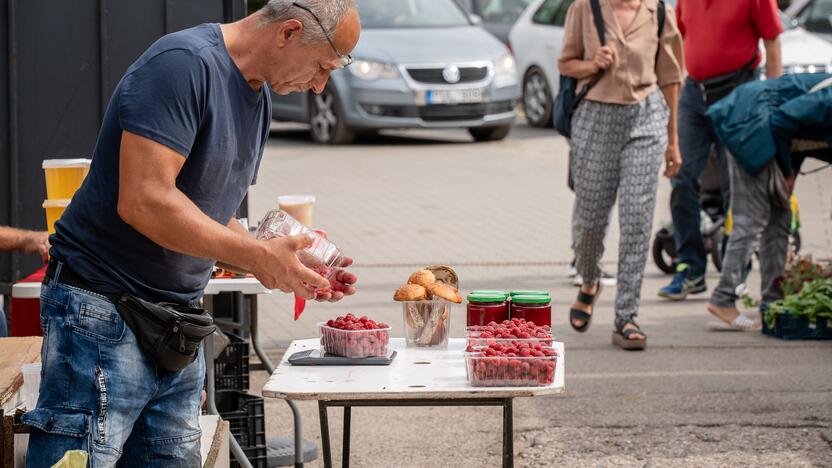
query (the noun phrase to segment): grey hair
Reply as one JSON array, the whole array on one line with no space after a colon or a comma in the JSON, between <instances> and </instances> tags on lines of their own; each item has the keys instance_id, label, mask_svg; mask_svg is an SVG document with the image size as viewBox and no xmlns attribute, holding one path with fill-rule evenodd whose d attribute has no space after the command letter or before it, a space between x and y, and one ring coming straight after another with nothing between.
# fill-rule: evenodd
<instances>
[{"instance_id":1,"label":"grey hair","mask_svg":"<svg viewBox=\"0 0 832 468\"><path fill-rule=\"evenodd\" d=\"M261 24L265 24L293 19L301 21L304 27L301 37L301 43L307 44L321 42L326 40L324 33L313 17L306 11L293 5L294 1L312 11L320 20L330 37L333 37L342 18L349 12L357 8L354 0L270 0L258 12Z\"/></svg>"}]
</instances>

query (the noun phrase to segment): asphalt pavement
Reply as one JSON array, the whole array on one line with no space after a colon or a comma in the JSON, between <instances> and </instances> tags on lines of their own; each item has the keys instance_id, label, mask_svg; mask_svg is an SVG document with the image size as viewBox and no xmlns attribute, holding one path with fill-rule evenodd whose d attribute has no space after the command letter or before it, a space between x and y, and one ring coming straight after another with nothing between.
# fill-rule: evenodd
<instances>
[{"instance_id":1,"label":"asphalt pavement","mask_svg":"<svg viewBox=\"0 0 832 468\"><path fill-rule=\"evenodd\" d=\"M518 400L515 405L516 466L832 466L832 342L784 342L753 333L707 332L706 294L676 304L657 298L656 291L670 280L648 261L638 321L649 336L646 352L625 352L609 344L613 317L614 287L604 290L590 331L578 335L567 324L568 309L576 294L567 277L571 258L570 227L573 196L566 186L567 144L552 130L535 129L520 123L506 141L477 144L463 131L399 131L363 138L351 146L328 147L312 145L303 126L275 124L250 201L250 218L258 218L275 205L279 194L308 193L316 194L315 224L357 262L353 270L360 276L358 294L338 304L310 304L300 321L292 321L292 298L279 294L260 298L261 333L272 357L278 358L291 340L317 336L316 323L350 311L401 326L401 307L392 301L393 292L413 270L439 262L456 268L463 292L475 289L547 289L553 294L554 334L566 344L566 395ZM383 467L500 466L500 410L487 408L361 408L353 411L352 466ZM803 249L819 257L832 257L832 188L827 170L798 180L797 191L801 205ZM283 401L268 400L267 425L270 435L289 435L292 415ZM305 438L321 443L316 404L301 402ZM660 182L653 232L669 220L669 181ZM603 267L614 274L617 255L617 217L612 218ZM340 410L330 410L335 464L340 463ZM461 336L465 320L463 304L452 312L452 336ZM251 387L258 395L267 375L256 371ZM759 277L755 268L750 280L751 295L759 296ZM708 275L709 292L719 279L713 270ZM320 458L306 466L322 466Z\"/></svg>"}]
</instances>

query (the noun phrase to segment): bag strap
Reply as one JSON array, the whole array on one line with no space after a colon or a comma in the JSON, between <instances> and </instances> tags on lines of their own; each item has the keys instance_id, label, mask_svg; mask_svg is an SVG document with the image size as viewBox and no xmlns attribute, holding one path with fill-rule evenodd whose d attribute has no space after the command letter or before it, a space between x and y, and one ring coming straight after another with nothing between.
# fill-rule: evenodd
<instances>
[{"instance_id":1,"label":"bag strap","mask_svg":"<svg viewBox=\"0 0 832 468\"><path fill-rule=\"evenodd\" d=\"M590 0L591 8L592 10L595 27L599 37L601 45L605 45L605 29L603 17L600 4L600 0Z\"/></svg>"},{"instance_id":2,"label":"bag strap","mask_svg":"<svg viewBox=\"0 0 832 468\"><path fill-rule=\"evenodd\" d=\"M658 44L656 52L655 62L656 66L658 63L658 59L661 48L661 40L665 24L666 16L666 8L664 0L660 0L658 3L658 8L657 12L658 18Z\"/></svg>"}]
</instances>

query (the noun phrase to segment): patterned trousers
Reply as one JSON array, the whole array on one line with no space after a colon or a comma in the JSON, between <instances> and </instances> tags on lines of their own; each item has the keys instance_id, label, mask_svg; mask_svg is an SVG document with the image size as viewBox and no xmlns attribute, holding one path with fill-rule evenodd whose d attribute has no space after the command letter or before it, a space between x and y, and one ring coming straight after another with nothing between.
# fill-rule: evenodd
<instances>
[{"instance_id":1,"label":"patterned trousers","mask_svg":"<svg viewBox=\"0 0 832 468\"><path fill-rule=\"evenodd\" d=\"M572 121L572 167L576 196L575 218L578 226L575 250L577 271L583 278L585 284L594 284L601 275L599 263L604 251L604 237L613 205L618 197L620 229L617 296L615 302L616 321L624 321L637 316L644 270L650 241L659 170L667 147L667 125L669 113L662 93L658 89L640 103L629 105L608 104L584 100L577 109Z\"/></svg>"}]
</instances>

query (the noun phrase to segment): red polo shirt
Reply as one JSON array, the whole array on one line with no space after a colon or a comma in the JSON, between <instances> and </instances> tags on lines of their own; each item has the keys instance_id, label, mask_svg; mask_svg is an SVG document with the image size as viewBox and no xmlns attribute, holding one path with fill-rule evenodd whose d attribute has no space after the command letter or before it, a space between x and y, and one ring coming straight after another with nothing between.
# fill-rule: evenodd
<instances>
[{"instance_id":1,"label":"red polo shirt","mask_svg":"<svg viewBox=\"0 0 832 468\"><path fill-rule=\"evenodd\" d=\"M783 30L775 0L679 0L676 6L677 24L684 38L685 65L689 75L696 80L704 80L737 71L750 61L757 52L760 39L770 40L776 38Z\"/></svg>"}]
</instances>

